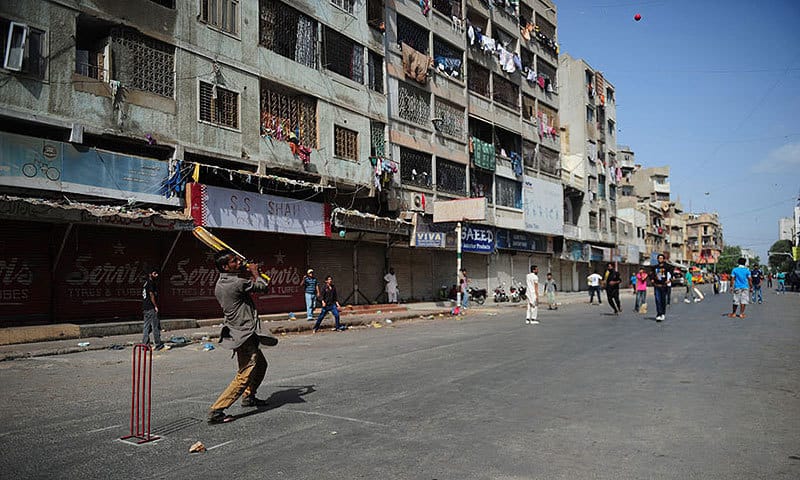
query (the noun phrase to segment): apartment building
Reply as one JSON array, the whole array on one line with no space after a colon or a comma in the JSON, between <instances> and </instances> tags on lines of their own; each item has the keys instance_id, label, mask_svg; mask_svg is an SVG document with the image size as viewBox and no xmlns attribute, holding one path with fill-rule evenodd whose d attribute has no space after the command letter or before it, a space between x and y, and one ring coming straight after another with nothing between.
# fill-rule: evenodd
<instances>
[{"instance_id":1,"label":"apartment building","mask_svg":"<svg viewBox=\"0 0 800 480\"><path fill-rule=\"evenodd\" d=\"M717 262L724 246L723 241L723 231L722 226L716 213L685 213L684 216L686 227L686 258L695 264L704 265L713 264Z\"/></svg>"},{"instance_id":2,"label":"apartment building","mask_svg":"<svg viewBox=\"0 0 800 480\"><path fill-rule=\"evenodd\" d=\"M336 278L343 303L371 301L382 294L387 237L409 237L409 222L386 217L385 187L395 182L395 169L386 152L387 99L384 60L383 5L370 1L365 9L353 0L311 1L168 0L39 2L9 0L0 5L0 47L4 55L0 96L0 193L4 275L1 323L75 321L139 317L142 270L160 267L162 312L165 317L220 315L212 292L216 275L206 248L185 232L197 224L212 227L230 243L265 264L273 279L272 291L257 301L260 312L295 310L304 304L298 282L309 265Z\"/></svg>"},{"instance_id":3,"label":"apartment building","mask_svg":"<svg viewBox=\"0 0 800 480\"><path fill-rule=\"evenodd\" d=\"M392 245L388 261L395 269L401 286L405 284L414 298L427 298L441 286L456 282L454 225L432 223L433 202L466 198L485 198L486 220L467 222L462 232L463 264L476 287L490 288L523 280L532 264L540 265L540 271L552 271L557 281L561 282L561 262L553 253L561 250L563 230L563 191L560 181L560 141L559 92L557 88L558 54L556 41L557 19L555 5L548 0L510 2L473 0L460 1L434 0L430 4L400 0L387 3L386 34L387 81L389 97L389 145L391 158L399 164L400 186L390 193L389 206L402 218L412 218L416 229L407 245Z\"/></svg>"}]
</instances>

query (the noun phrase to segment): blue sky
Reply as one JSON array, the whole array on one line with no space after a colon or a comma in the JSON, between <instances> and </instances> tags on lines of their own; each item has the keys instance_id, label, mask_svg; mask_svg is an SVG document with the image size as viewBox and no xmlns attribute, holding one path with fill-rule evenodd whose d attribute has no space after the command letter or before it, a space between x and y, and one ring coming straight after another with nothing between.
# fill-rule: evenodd
<instances>
[{"instance_id":1,"label":"blue sky","mask_svg":"<svg viewBox=\"0 0 800 480\"><path fill-rule=\"evenodd\" d=\"M616 88L618 143L632 146L638 163L647 166L670 165L672 197L680 199L686 211L718 211L723 224L725 243L754 248L764 261L767 249L778 237L778 218L791 216L800 187L800 1L796 0L648 0L634 1L612 0L558 0L558 38L562 53L586 60L594 69L601 71ZM632 19L637 12L643 16L640 22Z\"/></svg>"}]
</instances>

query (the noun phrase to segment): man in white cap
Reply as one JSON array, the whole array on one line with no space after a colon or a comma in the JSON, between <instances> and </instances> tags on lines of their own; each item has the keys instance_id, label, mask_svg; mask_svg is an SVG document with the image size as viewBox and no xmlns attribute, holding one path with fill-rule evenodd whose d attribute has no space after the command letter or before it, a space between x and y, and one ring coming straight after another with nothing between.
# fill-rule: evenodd
<instances>
[{"instance_id":1,"label":"man in white cap","mask_svg":"<svg viewBox=\"0 0 800 480\"><path fill-rule=\"evenodd\" d=\"M307 314L307 321L314 321L313 313L316 303L316 301L319 296L319 287L318 280L315 278L313 269L308 269L306 275L303 279L303 285Z\"/></svg>"}]
</instances>

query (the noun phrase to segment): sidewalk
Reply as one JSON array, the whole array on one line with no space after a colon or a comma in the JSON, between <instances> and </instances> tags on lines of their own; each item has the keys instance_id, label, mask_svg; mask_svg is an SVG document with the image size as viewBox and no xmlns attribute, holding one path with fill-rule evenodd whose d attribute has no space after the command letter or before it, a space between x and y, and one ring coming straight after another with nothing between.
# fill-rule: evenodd
<instances>
[{"instance_id":1,"label":"sidewalk","mask_svg":"<svg viewBox=\"0 0 800 480\"><path fill-rule=\"evenodd\" d=\"M0 328L0 361L29 357L67 354L90 350L122 349L140 342L142 338L142 321L82 325L67 324ZM450 319L451 302L420 302L399 305L379 305L344 307L341 316L341 323L349 327L368 326L383 326L391 322L421 318L432 319ZM189 342L201 342L210 341L217 347L215 340L219 335L221 319L162 319L162 340L167 342L174 337L182 337ZM290 319L290 313L260 315L263 330L276 336L310 331L315 322L305 320L305 312L294 312L295 319ZM495 303L489 298L483 306L474 305L466 312L466 316L477 315L499 309L524 308L526 302L514 303L509 302ZM559 305L585 303L588 299L586 292L558 293ZM332 327L333 319L330 315L323 321L323 332ZM633 297L628 289L621 292L621 298Z\"/></svg>"}]
</instances>

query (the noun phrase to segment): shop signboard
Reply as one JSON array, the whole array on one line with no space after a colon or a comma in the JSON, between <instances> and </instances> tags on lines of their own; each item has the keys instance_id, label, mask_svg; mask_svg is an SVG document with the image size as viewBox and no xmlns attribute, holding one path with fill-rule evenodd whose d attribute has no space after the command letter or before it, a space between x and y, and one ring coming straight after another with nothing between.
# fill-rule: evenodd
<instances>
[{"instance_id":1,"label":"shop signboard","mask_svg":"<svg viewBox=\"0 0 800 480\"><path fill-rule=\"evenodd\" d=\"M552 182L529 176L525 176L523 186L523 209L526 229L534 232L560 236L564 235L563 211L564 207L563 187L558 183Z\"/></svg>"},{"instance_id":2,"label":"shop signboard","mask_svg":"<svg viewBox=\"0 0 800 480\"><path fill-rule=\"evenodd\" d=\"M465 225L462 229L461 237L462 243L462 251L476 253L493 253L495 249L495 238L494 229L490 227L471 225Z\"/></svg>"}]
</instances>

